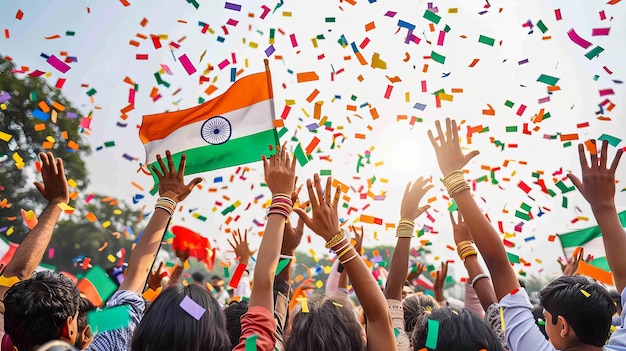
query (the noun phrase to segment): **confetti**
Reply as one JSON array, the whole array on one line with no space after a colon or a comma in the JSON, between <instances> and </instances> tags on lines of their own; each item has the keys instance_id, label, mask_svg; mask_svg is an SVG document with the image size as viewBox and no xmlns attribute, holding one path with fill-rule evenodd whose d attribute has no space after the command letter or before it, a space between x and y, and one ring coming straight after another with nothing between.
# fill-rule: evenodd
<instances>
[{"instance_id":1,"label":"confetti","mask_svg":"<svg viewBox=\"0 0 626 351\"><path fill-rule=\"evenodd\" d=\"M188 296L185 296L179 305L186 312L196 320L200 320L205 313L206 313L206 309L200 305Z\"/></svg>"}]
</instances>

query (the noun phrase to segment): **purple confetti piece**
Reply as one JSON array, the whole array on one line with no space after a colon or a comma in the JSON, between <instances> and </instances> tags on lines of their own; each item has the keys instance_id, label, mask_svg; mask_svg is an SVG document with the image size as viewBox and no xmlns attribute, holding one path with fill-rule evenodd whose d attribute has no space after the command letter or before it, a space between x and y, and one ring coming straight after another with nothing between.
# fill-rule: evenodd
<instances>
[{"instance_id":1,"label":"purple confetti piece","mask_svg":"<svg viewBox=\"0 0 626 351\"><path fill-rule=\"evenodd\" d=\"M525 64L529 62L528 58L525 59L520 61L518 61L518 65L520 65Z\"/></svg>"},{"instance_id":2,"label":"purple confetti piece","mask_svg":"<svg viewBox=\"0 0 626 351\"><path fill-rule=\"evenodd\" d=\"M270 45L265 51L266 56L269 57L275 52L275 49L273 45Z\"/></svg>"},{"instance_id":3,"label":"purple confetti piece","mask_svg":"<svg viewBox=\"0 0 626 351\"><path fill-rule=\"evenodd\" d=\"M396 17L394 16L398 13L394 11L387 11L385 15L387 17L392 17L390 18Z\"/></svg>"},{"instance_id":4,"label":"purple confetti piece","mask_svg":"<svg viewBox=\"0 0 626 351\"><path fill-rule=\"evenodd\" d=\"M6 93L4 93L0 95L0 103L2 103L10 99L11 98L10 94Z\"/></svg>"},{"instance_id":5,"label":"purple confetti piece","mask_svg":"<svg viewBox=\"0 0 626 351\"><path fill-rule=\"evenodd\" d=\"M184 296L186 297L181 301L182 302L178 305L190 315L197 320L200 320L206 311L206 309L197 303L188 296Z\"/></svg>"},{"instance_id":6,"label":"purple confetti piece","mask_svg":"<svg viewBox=\"0 0 626 351\"><path fill-rule=\"evenodd\" d=\"M227 2L225 2L225 7L223 8L236 11L241 11L241 5Z\"/></svg>"},{"instance_id":7,"label":"purple confetti piece","mask_svg":"<svg viewBox=\"0 0 626 351\"><path fill-rule=\"evenodd\" d=\"M427 106L427 105L419 103L414 103L416 104L412 107L421 111L424 111Z\"/></svg>"},{"instance_id":8,"label":"purple confetti piece","mask_svg":"<svg viewBox=\"0 0 626 351\"><path fill-rule=\"evenodd\" d=\"M134 157L126 153L123 154L123 158L124 158L130 161L134 161L135 159Z\"/></svg>"},{"instance_id":9,"label":"purple confetti piece","mask_svg":"<svg viewBox=\"0 0 626 351\"><path fill-rule=\"evenodd\" d=\"M74 119L78 117L78 115L76 113L72 112L67 112L66 114L66 118L69 118Z\"/></svg>"}]
</instances>

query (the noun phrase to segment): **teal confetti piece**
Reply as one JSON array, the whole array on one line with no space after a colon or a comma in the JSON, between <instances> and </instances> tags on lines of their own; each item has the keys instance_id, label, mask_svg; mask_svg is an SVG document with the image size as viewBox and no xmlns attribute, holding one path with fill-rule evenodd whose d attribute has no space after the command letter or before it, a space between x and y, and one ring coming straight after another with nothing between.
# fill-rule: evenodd
<instances>
[{"instance_id":1,"label":"teal confetti piece","mask_svg":"<svg viewBox=\"0 0 626 351\"><path fill-rule=\"evenodd\" d=\"M428 328L427 336L425 344L425 348L426 347L430 349L436 349L437 347L438 338L439 326L439 321L430 319L428 321L427 330Z\"/></svg>"},{"instance_id":2,"label":"teal confetti piece","mask_svg":"<svg viewBox=\"0 0 626 351\"><path fill-rule=\"evenodd\" d=\"M75 34L75 32L73 31L66 31L66 36L74 36Z\"/></svg>"},{"instance_id":3,"label":"teal confetti piece","mask_svg":"<svg viewBox=\"0 0 626 351\"><path fill-rule=\"evenodd\" d=\"M90 325L93 333L101 333L107 331L115 330L127 327L130 322L130 305L123 305L101 310L91 311L87 313L87 320L89 325Z\"/></svg>"},{"instance_id":4,"label":"teal confetti piece","mask_svg":"<svg viewBox=\"0 0 626 351\"><path fill-rule=\"evenodd\" d=\"M445 62L446 57L437 53L433 51L431 53L431 57L434 61L439 63L444 64Z\"/></svg>"},{"instance_id":5,"label":"teal confetti piece","mask_svg":"<svg viewBox=\"0 0 626 351\"><path fill-rule=\"evenodd\" d=\"M518 218L522 219L527 221L531 219L530 218L529 214L523 212L518 210L516 210L515 216Z\"/></svg>"},{"instance_id":6,"label":"teal confetti piece","mask_svg":"<svg viewBox=\"0 0 626 351\"><path fill-rule=\"evenodd\" d=\"M559 80L560 78L555 77L543 74L541 74L539 78L536 80L539 82L541 82L551 86L555 86Z\"/></svg>"},{"instance_id":7,"label":"teal confetti piece","mask_svg":"<svg viewBox=\"0 0 626 351\"><path fill-rule=\"evenodd\" d=\"M427 9L422 17L436 24L438 24L440 21L441 17L433 12L428 10Z\"/></svg>"},{"instance_id":8,"label":"teal confetti piece","mask_svg":"<svg viewBox=\"0 0 626 351\"><path fill-rule=\"evenodd\" d=\"M302 167L308 163L309 161L304 152L302 148L301 144L298 144L294 152L294 154L300 165Z\"/></svg>"},{"instance_id":9,"label":"teal confetti piece","mask_svg":"<svg viewBox=\"0 0 626 351\"><path fill-rule=\"evenodd\" d=\"M614 147L617 147L620 143L622 140L616 137L607 134L603 134L597 139L601 141L607 140L610 145Z\"/></svg>"},{"instance_id":10,"label":"teal confetti piece","mask_svg":"<svg viewBox=\"0 0 626 351\"><path fill-rule=\"evenodd\" d=\"M275 274L276 275L280 274L290 262L292 260L288 259L281 259L278 264L277 267Z\"/></svg>"},{"instance_id":11,"label":"teal confetti piece","mask_svg":"<svg viewBox=\"0 0 626 351\"><path fill-rule=\"evenodd\" d=\"M519 256L509 252L506 252L509 262L514 263L520 263L520 259Z\"/></svg>"},{"instance_id":12,"label":"teal confetti piece","mask_svg":"<svg viewBox=\"0 0 626 351\"><path fill-rule=\"evenodd\" d=\"M482 43L490 46L494 46L495 42L495 39L485 36L481 35L479 37L479 43Z\"/></svg>"},{"instance_id":13,"label":"teal confetti piece","mask_svg":"<svg viewBox=\"0 0 626 351\"><path fill-rule=\"evenodd\" d=\"M246 338L245 345L245 351L257 351L257 341L258 337L257 333Z\"/></svg>"},{"instance_id":14,"label":"teal confetti piece","mask_svg":"<svg viewBox=\"0 0 626 351\"><path fill-rule=\"evenodd\" d=\"M86 92L87 95L91 97L92 96L96 94L98 92L93 88L92 88Z\"/></svg>"},{"instance_id":15,"label":"teal confetti piece","mask_svg":"<svg viewBox=\"0 0 626 351\"><path fill-rule=\"evenodd\" d=\"M590 60L591 60L596 57L599 56L600 53L604 51L603 47L597 46L596 47L592 49L592 50L585 54L585 58L586 57Z\"/></svg>"},{"instance_id":16,"label":"teal confetti piece","mask_svg":"<svg viewBox=\"0 0 626 351\"><path fill-rule=\"evenodd\" d=\"M326 23L334 23L335 21L335 17L326 17L325 20Z\"/></svg>"},{"instance_id":17,"label":"teal confetti piece","mask_svg":"<svg viewBox=\"0 0 626 351\"><path fill-rule=\"evenodd\" d=\"M537 27L543 32L541 33L546 33L548 29L542 21L543 20L539 20L537 23Z\"/></svg>"},{"instance_id":18,"label":"teal confetti piece","mask_svg":"<svg viewBox=\"0 0 626 351\"><path fill-rule=\"evenodd\" d=\"M397 340L398 335L400 335L400 331L396 328L394 328L394 335Z\"/></svg>"}]
</instances>

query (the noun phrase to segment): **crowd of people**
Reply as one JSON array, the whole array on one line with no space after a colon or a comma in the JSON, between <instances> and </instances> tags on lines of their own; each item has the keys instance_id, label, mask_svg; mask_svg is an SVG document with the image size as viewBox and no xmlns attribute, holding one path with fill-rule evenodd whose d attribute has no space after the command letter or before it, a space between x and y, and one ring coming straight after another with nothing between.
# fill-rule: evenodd
<instances>
[{"instance_id":1,"label":"crowd of people","mask_svg":"<svg viewBox=\"0 0 626 351\"><path fill-rule=\"evenodd\" d=\"M582 176L567 175L589 203L603 235L606 256L619 294L616 300L602 284L576 273L576 266L583 255L581 251L569 261L564 274L540 290L539 304L533 305L508 260L501 237L482 212L473 197L462 170L479 152L462 153L456 121L446 118L444 126L437 120L434 131L428 131L449 196L458 205L458 213L450 213L456 249L467 271L465 306L446 302L441 289L447 275L447 263L437 272L434 297L414 291L411 282L422 272L423 266L410 266L411 242L416 233L414 221L430 207L419 203L433 186L432 178L425 175L406 185L396 230L397 241L388 270L386 284L382 289L361 257L363 230L352 229L355 239L340 224L338 213L341 189L333 189L330 177L324 183L318 174L305 182L308 201L300 203L296 189L296 162L282 145L270 158L263 157L264 180L272 194L265 229L258 251L249 248L246 232L235 232L230 242L242 268L237 294L250 297L231 298L225 291L223 279L214 276L208 285L203 274L194 274L190 285L179 282L185 262L179 263L168 282L151 269L165 230L177 205L193 191L201 178L184 183L185 156L176 168L169 152L157 158L161 169L152 169L159 181L159 196L152 216L132 252L118 290L107 300L104 309L125 306L128 322L114 330L94 331L85 315L96 308L84 297L71 279L52 271L33 273L42 258L62 210L60 205L70 200L62 161L49 153L40 155L43 182L35 185L49 203L0 276L2 350L86 350L180 351L281 350L291 351L434 350L445 351L626 350L626 332L621 305L626 285L626 234L619 221L615 204L615 174L623 149L609 162L608 142L578 146ZM299 246L305 225L322 238L336 257L323 293L308 294L306 286L295 287L291 276L296 250ZM244 270L256 253L256 264L250 280ZM295 226L290 221L293 210L299 218ZM477 253L481 254L488 271L484 272ZM349 298L350 284L359 302Z\"/></svg>"}]
</instances>

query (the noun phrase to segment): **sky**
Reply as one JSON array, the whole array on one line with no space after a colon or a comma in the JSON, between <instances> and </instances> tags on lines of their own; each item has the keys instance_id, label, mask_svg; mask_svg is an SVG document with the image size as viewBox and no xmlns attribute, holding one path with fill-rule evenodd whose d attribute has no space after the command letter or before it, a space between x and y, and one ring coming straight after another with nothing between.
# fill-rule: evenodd
<instances>
[{"instance_id":1,"label":"sky","mask_svg":"<svg viewBox=\"0 0 626 351\"><path fill-rule=\"evenodd\" d=\"M288 149L320 139L310 162L298 168L300 183L317 171L326 170L350 189L342 200L340 215L348 224L365 225L367 246L394 244L394 231L384 225L399 220L399 206L406 183L420 176L432 176L435 188L426 195L432 208L416 222L427 230L420 239L432 242L434 262L459 259L447 246L453 244L445 194L435 156L426 134L436 120L451 117L460 121L465 151L477 149L482 153L466 166L469 178L478 180L473 191L478 202L495 225L501 221L507 239L516 246L507 249L529 262L531 266L514 265L517 271L553 275L559 269L555 262L561 250L559 243L547 241L549 236L595 225L590 208L576 190L563 194L554 184L570 171L580 175L576 143L605 134L620 138L626 135L623 86L626 27L622 25L626 12L624 3L552 1L429 2L365 1L232 1L198 0L198 9L186 1L116 1L7 1L0 16L0 30L8 29L9 39L0 31L0 53L10 56L18 67L47 72L46 78L53 86L60 77L67 80L61 91L86 115L93 112L88 140L94 150L88 161L90 184L79 200L93 193L104 193L129 202L138 194L145 196L136 206L152 206L155 198L147 194L153 180L138 170L146 155L137 133L143 115L193 107L224 92L231 83L231 68L245 75L263 71L263 59L269 58L272 73L276 119L284 119ZM265 212L261 205L271 194L262 184L262 164L257 163L201 174L204 183L182 205L173 222L205 234L229 259L226 230L239 228L262 232ZM40 54L61 56L63 52L78 59L65 74L50 66ZM320 256L326 254L322 239L307 231L301 250ZM626 210L625 165L617 170L617 206ZM129 104L129 86L126 77L138 85L133 110L122 120L120 111ZM557 193L555 197L542 193L532 174L538 174ZM524 204L532 206L533 220L522 220L514 215ZM185 53L198 71L189 75L177 59ZM297 73L316 71L319 80L298 83ZM611 120L598 120L599 105L607 98L616 106L600 115ZM592 44L586 50L567 36L571 31ZM361 214L383 219L383 225L361 223ZM554 92L540 79L541 75L558 78ZM584 55L598 45L605 51L590 60ZM170 87L158 85L153 74L159 71ZM578 134L570 146L557 135ZM315 104L320 105L324 127L314 116ZM232 212L222 215L223 210L238 201L242 204ZM532 188L528 195L517 185L522 181ZM150 36L158 36L163 47L156 49ZM541 110L551 118L534 121ZM357 48L367 64L360 63L353 47ZM444 92L438 107L435 95L442 88ZM150 93L156 88L161 96L155 102ZM218 89L209 95L205 91L212 83ZM406 41L409 28L413 28L413 41ZM96 150L111 140L116 145ZM93 88L98 92L90 98L86 92ZM251 237L252 246L258 245L259 237ZM147 60L138 60L136 55L147 55ZM228 4L242 5L238 11ZM521 232L514 230L523 221Z\"/></svg>"}]
</instances>

